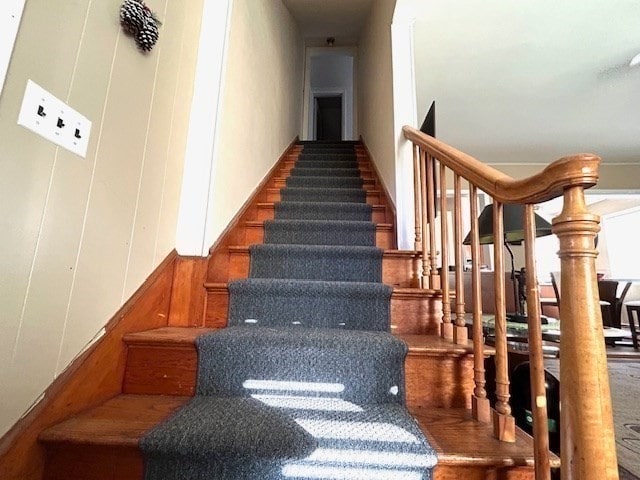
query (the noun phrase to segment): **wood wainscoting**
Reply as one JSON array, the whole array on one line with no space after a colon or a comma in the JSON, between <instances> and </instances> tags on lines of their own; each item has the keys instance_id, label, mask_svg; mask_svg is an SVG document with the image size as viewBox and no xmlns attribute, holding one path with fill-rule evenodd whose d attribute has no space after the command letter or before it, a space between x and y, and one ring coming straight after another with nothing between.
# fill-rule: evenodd
<instances>
[{"instance_id":1,"label":"wood wainscoting","mask_svg":"<svg viewBox=\"0 0 640 480\"><path fill-rule=\"evenodd\" d=\"M0 478L4 480L38 480L42 478L45 459L45 451L38 441L38 436L42 430L86 409L92 408L121 393L127 357L126 345L122 339L124 334L166 326L168 322L176 266L182 263L174 250L164 260L133 295L107 323L105 335L76 359L60 374L46 390L41 400L0 439Z\"/></svg>"}]
</instances>

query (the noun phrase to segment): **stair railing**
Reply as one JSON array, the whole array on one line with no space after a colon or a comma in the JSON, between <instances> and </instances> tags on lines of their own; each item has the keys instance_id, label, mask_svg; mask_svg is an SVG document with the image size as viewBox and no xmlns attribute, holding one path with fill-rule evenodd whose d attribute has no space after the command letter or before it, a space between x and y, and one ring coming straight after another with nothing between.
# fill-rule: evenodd
<instances>
[{"instance_id":1,"label":"stair railing","mask_svg":"<svg viewBox=\"0 0 640 480\"><path fill-rule=\"evenodd\" d=\"M481 190L493 199L493 236L494 272L504 272L504 229L502 221L503 204L524 204L524 246L532 413L536 480L550 479L550 458L539 295L535 264L535 204L563 196L563 210L552 222L552 231L559 237L560 249L562 302L560 329L560 394L561 478L589 480L618 479L610 393L595 264L595 237L599 229L599 216L587 212L584 190L597 184L600 159L595 155L583 154L565 157L550 164L539 173L528 178L517 180L409 126L404 126L404 136L414 145L414 176L416 221L415 247L423 252L421 282L423 288L441 288L443 298L440 331L443 338L462 344L468 343L465 310L470 311L474 352L474 387L471 403L474 419L492 424L495 437L506 442L515 442L515 421L511 412L508 370L505 275L493 275L496 379L495 403L492 408L487 395L484 365L484 341L480 267L481 254L478 224L478 195ZM463 181L468 184L471 231L471 307L464 305L462 206ZM453 178L453 209L447 203L448 181ZM448 214L452 210L453 252L450 252ZM449 275L454 275L454 291L450 292ZM436 226L436 197L439 210L439 230ZM455 301L453 320L450 299Z\"/></svg>"}]
</instances>

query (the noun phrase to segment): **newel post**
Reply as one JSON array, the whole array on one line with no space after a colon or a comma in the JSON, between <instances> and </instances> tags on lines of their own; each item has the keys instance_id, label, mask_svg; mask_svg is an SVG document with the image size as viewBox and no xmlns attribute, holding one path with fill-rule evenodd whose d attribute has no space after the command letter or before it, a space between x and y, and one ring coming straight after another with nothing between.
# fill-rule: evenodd
<instances>
[{"instance_id":1,"label":"newel post","mask_svg":"<svg viewBox=\"0 0 640 480\"><path fill-rule=\"evenodd\" d=\"M599 230L599 216L587 212L583 187L578 186L565 189L563 210L553 221L553 231L560 239L561 278L560 321L561 336L560 349L561 439L561 480L609 480L618 479L612 411L602 319L599 304L595 260L597 254L595 248L595 236Z\"/></svg>"}]
</instances>

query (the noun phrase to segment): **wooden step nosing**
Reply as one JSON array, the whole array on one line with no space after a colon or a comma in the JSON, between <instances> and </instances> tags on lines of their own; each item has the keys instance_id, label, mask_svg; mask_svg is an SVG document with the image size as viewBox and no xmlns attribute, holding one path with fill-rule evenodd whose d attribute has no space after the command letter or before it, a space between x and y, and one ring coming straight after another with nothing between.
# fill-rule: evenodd
<instances>
[{"instance_id":1,"label":"wooden step nosing","mask_svg":"<svg viewBox=\"0 0 640 480\"><path fill-rule=\"evenodd\" d=\"M173 327L162 327L162 328L151 330L147 332L139 332L144 334L143 338L137 339L132 335L126 340L128 345L139 347L161 348L174 349L190 350L194 348L194 341L200 335L219 330L214 328L205 328L189 329L198 334L187 339L182 333L178 334L183 329L176 329L177 335L173 338L165 332ZM393 335L406 342L408 346L408 355L413 356L446 356L459 357L473 354L473 345L470 340L467 345L450 344L434 345L415 345L416 337L431 338L437 338L432 335L412 335L410 339L409 336L401 334ZM485 347L485 355L491 355L494 349L491 347ZM153 333L159 331L164 333L160 336L154 336Z\"/></svg>"},{"instance_id":2,"label":"wooden step nosing","mask_svg":"<svg viewBox=\"0 0 640 480\"><path fill-rule=\"evenodd\" d=\"M259 202L256 204L259 209L270 209L275 208L275 204L278 202ZM379 204L375 204L370 206L373 208L371 209L376 210L385 210L385 205ZM361 205L361 203L353 202L343 202L346 203L355 203L359 205ZM324 202L327 203L335 203L333 202ZM307 202L310 203L316 203L314 202Z\"/></svg>"},{"instance_id":3,"label":"wooden step nosing","mask_svg":"<svg viewBox=\"0 0 640 480\"><path fill-rule=\"evenodd\" d=\"M418 299L433 298L437 299L442 297L441 290L425 289L406 287L393 287L392 298L395 299ZM228 291L228 283L214 282L205 282L203 286L207 291ZM234 251L244 253L244 251L239 248Z\"/></svg>"}]
</instances>

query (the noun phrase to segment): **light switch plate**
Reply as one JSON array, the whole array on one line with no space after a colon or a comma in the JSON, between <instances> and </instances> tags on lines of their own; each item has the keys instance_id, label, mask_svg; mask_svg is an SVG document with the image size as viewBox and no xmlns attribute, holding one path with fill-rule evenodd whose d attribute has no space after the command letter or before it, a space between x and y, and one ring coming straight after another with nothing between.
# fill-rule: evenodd
<instances>
[{"instance_id":1,"label":"light switch plate","mask_svg":"<svg viewBox=\"0 0 640 480\"><path fill-rule=\"evenodd\" d=\"M84 158L86 155L92 122L88 119L32 81L28 79L18 120L18 124L36 133L58 145Z\"/></svg>"}]
</instances>

